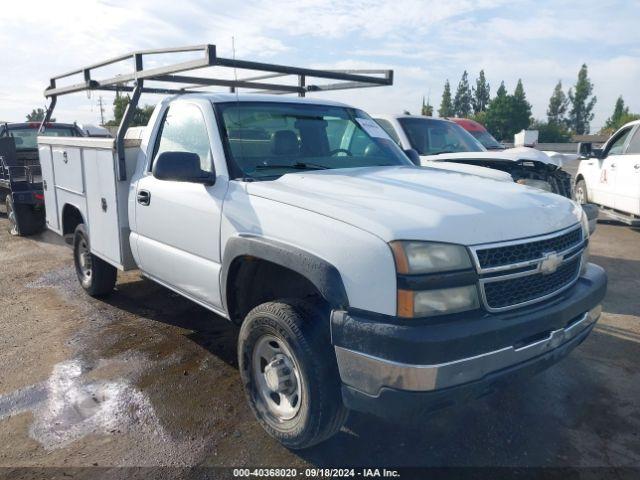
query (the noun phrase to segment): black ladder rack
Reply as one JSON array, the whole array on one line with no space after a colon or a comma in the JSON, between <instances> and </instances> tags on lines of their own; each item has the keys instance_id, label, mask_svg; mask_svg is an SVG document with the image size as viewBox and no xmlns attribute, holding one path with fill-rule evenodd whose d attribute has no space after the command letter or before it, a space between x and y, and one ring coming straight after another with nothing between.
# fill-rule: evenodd
<instances>
[{"instance_id":1,"label":"black ladder rack","mask_svg":"<svg viewBox=\"0 0 640 480\"><path fill-rule=\"evenodd\" d=\"M199 89L215 86L228 87L232 93L241 87L276 94L296 93L302 97L311 92L393 85L393 70L322 70L225 58L216 56L216 46L211 44L202 45L138 51L113 58L59 75L52 77L44 93L45 97L51 99L39 131L49 122L59 96L84 91L124 91L133 92L130 101L125 111L116 136L116 144L119 162L119 180L127 180L124 165L124 136L142 93L163 94L204 93ZM262 75L238 79L211 78L184 74L189 71L203 69L209 67L226 68L266 72ZM144 69L143 64L144 57L164 54L180 54L199 51L203 56L195 59L160 67ZM133 60L133 71L112 77L99 80L91 76L96 69ZM58 80L83 74L83 82L59 87ZM297 76L297 84L265 82L264 80L281 79L292 75ZM145 82L160 82L184 85L178 89L174 86L164 87L147 86ZM309 83L309 79L337 80L338 82L321 84Z\"/></svg>"}]
</instances>

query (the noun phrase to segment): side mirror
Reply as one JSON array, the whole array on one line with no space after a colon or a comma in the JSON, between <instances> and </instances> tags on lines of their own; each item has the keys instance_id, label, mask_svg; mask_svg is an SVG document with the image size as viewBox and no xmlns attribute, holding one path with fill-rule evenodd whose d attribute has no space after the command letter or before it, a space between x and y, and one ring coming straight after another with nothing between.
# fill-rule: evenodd
<instances>
[{"instance_id":1,"label":"side mirror","mask_svg":"<svg viewBox=\"0 0 640 480\"><path fill-rule=\"evenodd\" d=\"M413 163L417 166L421 166L419 153L414 149L410 148L411 149L405 149L404 152L406 155L411 161Z\"/></svg>"},{"instance_id":2,"label":"side mirror","mask_svg":"<svg viewBox=\"0 0 640 480\"><path fill-rule=\"evenodd\" d=\"M195 183L198 183L210 186L215 183L215 174L202 170L200 164L200 158L197 154L188 152L164 152L155 159L152 171L154 177L160 180Z\"/></svg>"},{"instance_id":3,"label":"side mirror","mask_svg":"<svg viewBox=\"0 0 640 480\"><path fill-rule=\"evenodd\" d=\"M595 158L599 159L603 157L603 148L593 148L591 142L580 142L578 146L578 153L581 159Z\"/></svg>"},{"instance_id":4,"label":"side mirror","mask_svg":"<svg viewBox=\"0 0 640 480\"><path fill-rule=\"evenodd\" d=\"M578 145L578 151L577 153L579 154L580 158L590 158L592 153L592 143L590 142L580 142Z\"/></svg>"}]
</instances>

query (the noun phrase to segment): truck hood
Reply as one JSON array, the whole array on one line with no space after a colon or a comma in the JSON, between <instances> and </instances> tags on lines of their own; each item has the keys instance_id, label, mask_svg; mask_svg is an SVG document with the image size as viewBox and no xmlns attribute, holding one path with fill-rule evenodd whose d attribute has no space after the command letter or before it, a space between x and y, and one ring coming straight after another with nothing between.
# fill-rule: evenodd
<instances>
[{"instance_id":1,"label":"truck hood","mask_svg":"<svg viewBox=\"0 0 640 480\"><path fill-rule=\"evenodd\" d=\"M512 176L504 171L472 164L473 163L460 163L449 161L433 161L423 159L429 157L423 157L421 160L421 165L424 166L445 170L455 171L470 174L501 181L510 182L514 181Z\"/></svg>"},{"instance_id":2,"label":"truck hood","mask_svg":"<svg viewBox=\"0 0 640 480\"><path fill-rule=\"evenodd\" d=\"M520 185L437 168L397 167L373 167L315 171L287 174L276 180L246 183L248 195L261 197L311 211L349 224L378 236L385 241L398 240L423 240L449 242L467 245L516 239L549 233L574 225L580 220L581 210L579 205L563 197Z\"/></svg>"},{"instance_id":3,"label":"truck hood","mask_svg":"<svg viewBox=\"0 0 640 480\"><path fill-rule=\"evenodd\" d=\"M577 160L578 154L566 154L550 151L541 151L534 148L526 147L516 147L504 150L496 150L481 152L465 152L451 153L435 155L421 156L421 161L444 161L448 160L463 161L471 163L475 161L479 162L487 160L497 161L515 162L523 160L528 160L553 165L560 168Z\"/></svg>"}]
</instances>

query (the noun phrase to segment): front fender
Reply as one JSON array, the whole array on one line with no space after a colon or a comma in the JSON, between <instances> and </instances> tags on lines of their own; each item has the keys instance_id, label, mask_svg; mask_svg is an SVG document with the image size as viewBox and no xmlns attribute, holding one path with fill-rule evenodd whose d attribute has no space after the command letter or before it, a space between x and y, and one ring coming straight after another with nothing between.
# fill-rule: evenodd
<instances>
[{"instance_id":1,"label":"front fender","mask_svg":"<svg viewBox=\"0 0 640 480\"><path fill-rule=\"evenodd\" d=\"M327 301L332 308L346 308L349 304L347 294L339 271L331 264L315 255L293 246L282 243L274 240L252 235L241 235L229 239L225 247L223 258L221 274L221 293L225 309L227 309L227 283L230 267L237 258L248 256L264 260L279 265L295 272L307 278Z\"/></svg>"}]
</instances>

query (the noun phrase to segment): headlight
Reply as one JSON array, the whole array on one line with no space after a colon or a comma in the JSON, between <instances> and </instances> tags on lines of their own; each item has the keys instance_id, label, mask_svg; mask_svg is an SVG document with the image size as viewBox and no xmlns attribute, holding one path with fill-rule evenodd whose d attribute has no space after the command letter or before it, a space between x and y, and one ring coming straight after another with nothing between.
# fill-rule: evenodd
<instances>
[{"instance_id":1,"label":"headlight","mask_svg":"<svg viewBox=\"0 0 640 480\"><path fill-rule=\"evenodd\" d=\"M582 227L583 237L585 240L589 238L590 233L589 220L587 214L582 209L581 225Z\"/></svg>"},{"instance_id":2,"label":"headlight","mask_svg":"<svg viewBox=\"0 0 640 480\"><path fill-rule=\"evenodd\" d=\"M396 265L397 273L402 274L424 274L457 270L468 269L472 267L471 261L468 253L465 247L458 245L439 243L408 241L395 241L390 243L393 253Z\"/></svg>"},{"instance_id":3,"label":"headlight","mask_svg":"<svg viewBox=\"0 0 640 480\"><path fill-rule=\"evenodd\" d=\"M390 243L395 260L397 273L403 275L424 275L472 269L472 263L466 248L460 245L440 243L412 241L396 241ZM399 289L397 299L397 315L406 318L423 317L455 313L479 308L479 302L476 285L474 284L440 289L418 290L409 290Z\"/></svg>"},{"instance_id":4,"label":"headlight","mask_svg":"<svg viewBox=\"0 0 640 480\"><path fill-rule=\"evenodd\" d=\"M407 318L432 316L456 313L479 308L479 303L476 286L471 285L467 286L434 290L416 291L398 290L398 316Z\"/></svg>"},{"instance_id":5,"label":"headlight","mask_svg":"<svg viewBox=\"0 0 640 480\"><path fill-rule=\"evenodd\" d=\"M526 185L531 187L540 189L545 191L552 192L552 188L550 183L542 180L525 178L521 178L515 182L522 185Z\"/></svg>"},{"instance_id":6,"label":"headlight","mask_svg":"<svg viewBox=\"0 0 640 480\"><path fill-rule=\"evenodd\" d=\"M587 216L584 210L582 213L581 222L583 237L587 243L590 234L589 221ZM589 244L588 242L582 254L582 262L581 275L586 271L587 264L589 260Z\"/></svg>"}]
</instances>

